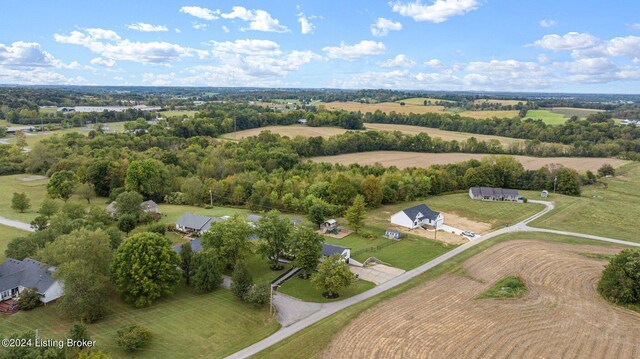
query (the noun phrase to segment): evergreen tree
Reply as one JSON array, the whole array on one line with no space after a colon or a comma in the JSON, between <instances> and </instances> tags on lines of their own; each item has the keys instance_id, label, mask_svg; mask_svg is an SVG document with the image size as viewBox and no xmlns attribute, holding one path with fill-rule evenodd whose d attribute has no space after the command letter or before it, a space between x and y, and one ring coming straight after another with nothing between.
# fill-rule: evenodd
<instances>
[{"instance_id":1,"label":"evergreen tree","mask_svg":"<svg viewBox=\"0 0 640 359\"><path fill-rule=\"evenodd\" d=\"M251 288L253 284L253 279L244 262L238 262L235 266L232 275L232 280L231 289L234 294L239 298L244 299Z\"/></svg>"}]
</instances>

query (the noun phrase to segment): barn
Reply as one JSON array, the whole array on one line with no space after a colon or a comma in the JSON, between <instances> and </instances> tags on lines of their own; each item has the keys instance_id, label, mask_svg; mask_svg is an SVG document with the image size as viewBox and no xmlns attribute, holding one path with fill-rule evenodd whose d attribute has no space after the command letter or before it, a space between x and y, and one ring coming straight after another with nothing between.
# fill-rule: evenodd
<instances>
[{"instance_id":1,"label":"barn","mask_svg":"<svg viewBox=\"0 0 640 359\"><path fill-rule=\"evenodd\" d=\"M391 223L397 225L411 229L415 229L424 225L432 226L436 227L444 224L444 216L440 213L432 210L424 204L405 209L396 213L391 216Z\"/></svg>"}]
</instances>

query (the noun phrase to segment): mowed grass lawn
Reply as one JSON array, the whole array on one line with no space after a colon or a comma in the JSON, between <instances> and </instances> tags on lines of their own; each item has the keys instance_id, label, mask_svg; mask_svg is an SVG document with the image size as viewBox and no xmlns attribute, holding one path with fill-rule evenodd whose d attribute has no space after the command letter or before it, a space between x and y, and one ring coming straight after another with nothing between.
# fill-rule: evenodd
<instances>
[{"instance_id":1,"label":"mowed grass lawn","mask_svg":"<svg viewBox=\"0 0 640 359\"><path fill-rule=\"evenodd\" d=\"M341 239L337 239L325 236L324 242L351 248L353 258L361 263L371 257L374 257L392 266L406 270L413 269L426 262L443 254L456 247L456 246L416 236L406 236L401 240L398 241L382 237L384 231L384 227L368 227L365 230L378 235L373 239L366 239L359 235L353 234Z\"/></svg>"},{"instance_id":2,"label":"mowed grass lawn","mask_svg":"<svg viewBox=\"0 0 640 359\"><path fill-rule=\"evenodd\" d=\"M322 303L342 300L364 292L375 287L374 283L360 279L355 280L350 286L340 292L339 293L340 297L333 299L327 299L322 294L322 290L315 288L311 283L311 279L302 279L295 275L294 278L290 279L283 284L278 290L283 293L308 302L317 302Z\"/></svg>"},{"instance_id":3,"label":"mowed grass lawn","mask_svg":"<svg viewBox=\"0 0 640 359\"><path fill-rule=\"evenodd\" d=\"M24 222L29 223L38 215L37 211L40 207L42 202L46 196L46 186L49 180L48 178L44 179L30 180L26 181L21 179L33 176L29 174L20 174L16 175L0 176L0 186L3 190L0 193L0 216ZM30 200L31 208L23 213L11 209L11 203L14 192L27 194ZM108 199L99 197L92 199L91 204L101 207L106 207ZM78 203L89 206L85 200L74 194L67 202L74 203ZM61 206L65 203L60 199L55 201Z\"/></svg>"},{"instance_id":4,"label":"mowed grass lawn","mask_svg":"<svg viewBox=\"0 0 640 359\"><path fill-rule=\"evenodd\" d=\"M640 230L638 224L640 216L640 163L632 163L618 168L616 177L600 179L603 184L584 186L581 197L572 197L552 194L548 200L556 202L556 209L532 223L533 226L602 236L636 242L640 242Z\"/></svg>"},{"instance_id":5,"label":"mowed grass lawn","mask_svg":"<svg viewBox=\"0 0 640 359\"><path fill-rule=\"evenodd\" d=\"M6 259L5 255L5 251L9 242L15 238L20 237L26 236L29 232L24 231L11 227L0 225L0 263Z\"/></svg>"},{"instance_id":6,"label":"mowed grass lawn","mask_svg":"<svg viewBox=\"0 0 640 359\"><path fill-rule=\"evenodd\" d=\"M529 110L524 118L539 119L545 123L549 125L558 125L563 124L570 118L565 115L560 113L555 113L548 110Z\"/></svg>"},{"instance_id":7,"label":"mowed grass lawn","mask_svg":"<svg viewBox=\"0 0 640 359\"><path fill-rule=\"evenodd\" d=\"M497 228L509 224L514 224L529 217L542 210L544 206L540 204L530 203L494 202L489 202L473 200L469 197L467 192L430 197L424 200L384 206L370 212L370 219L382 223L389 223L389 219L391 215L405 208L408 208L423 203L433 210L448 213L453 213L457 215L471 220L490 224L492 228ZM445 224L447 223L445 215Z\"/></svg>"},{"instance_id":8,"label":"mowed grass lawn","mask_svg":"<svg viewBox=\"0 0 640 359\"><path fill-rule=\"evenodd\" d=\"M116 298L109 300L109 312L105 318L94 324L87 325L89 333L99 349L109 352L114 358L132 358L118 347L115 338L118 329L131 324L137 324L149 328L152 334L152 340L146 348L135 354L135 358L222 358L268 336L281 327L274 318L270 317L268 307L257 309L235 298L229 290L219 289L207 294L196 294L189 288L182 287L177 289L175 293L148 308L136 309ZM7 337L14 333L37 329L42 338L65 339L73 321L68 320L59 312L56 303L30 311L22 311L9 317L5 316L0 320L0 336Z\"/></svg>"},{"instance_id":9,"label":"mowed grass lawn","mask_svg":"<svg viewBox=\"0 0 640 359\"><path fill-rule=\"evenodd\" d=\"M213 217L232 216L235 214L245 215L250 213L248 210L244 209L228 207L219 207L215 206L209 209L202 207L183 205L178 205L160 204L160 211L162 214L162 218L160 219L160 223L167 224L175 223L184 213L191 213L200 215Z\"/></svg>"}]
</instances>

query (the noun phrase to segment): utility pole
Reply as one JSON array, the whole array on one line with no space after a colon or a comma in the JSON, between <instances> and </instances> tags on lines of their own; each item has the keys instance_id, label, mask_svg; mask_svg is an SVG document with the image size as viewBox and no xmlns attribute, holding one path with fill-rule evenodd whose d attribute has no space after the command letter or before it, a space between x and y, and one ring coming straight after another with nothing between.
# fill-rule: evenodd
<instances>
[{"instance_id":1,"label":"utility pole","mask_svg":"<svg viewBox=\"0 0 640 359\"><path fill-rule=\"evenodd\" d=\"M210 203L211 207L213 207L212 192L211 188L210 190L209 188L210 199Z\"/></svg>"}]
</instances>

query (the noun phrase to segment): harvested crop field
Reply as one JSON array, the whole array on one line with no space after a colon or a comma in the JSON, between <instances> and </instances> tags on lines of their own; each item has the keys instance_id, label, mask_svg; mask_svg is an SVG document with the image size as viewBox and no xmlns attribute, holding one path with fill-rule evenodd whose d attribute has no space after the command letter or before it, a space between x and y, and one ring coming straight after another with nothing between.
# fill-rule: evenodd
<instances>
[{"instance_id":1,"label":"harvested crop field","mask_svg":"<svg viewBox=\"0 0 640 359\"><path fill-rule=\"evenodd\" d=\"M326 162L335 164L338 163L347 165L356 163L362 165L372 165L376 163L386 167L393 166L400 168L416 167L427 168L435 164L446 164L467 161L473 159L479 160L490 155L486 154L451 153L428 153L393 151L372 151L346 154L333 156L324 156L310 158L315 162ZM606 163L610 164L616 168L630 161L608 158L566 157L545 157L513 156L527 169L538 169L547 165L560 165L575 169L580 172L588 170L595 171Z\"/></svg>"},{"instance_id":2,"label":"harvested crop field","mask_svg":"<svg viewBox=\"0 0 640 359\"><path fill-rule=\"evenodd\" d=\"M386 131L399 131L406 134L413 135L421 133L427 133L430 137L441 138L444 140L455 140L461 142L473 137L481 141L488 141L492 139L496 139L502 144L506 146L515 143L525 143L525 140L498 136L465 133L461 132L447 131L438 129L419 126L373 123L365 123L365 128L373 130Z\"/></svg>"},{"instance_id":3,"label":"harvested crop field","mask_svg":"<svg viewBox=\"0 0 640 359\"><path fill-rule=\"evenodd\" d=\"M464 262L457 274L446 274L372 308L362 314L336 335L323 354L325 358L640 358L640 314L611 304L602 299L594 288L606 262L585 256L584 253L612 254L620 250L612 247L564 244L529 240L515 240L498 244ZM474 299L480 294L493 286L495 282L508 275L518 276L524 280L528 288L527 295L517 299Z\"/></svg>"},{"instance_id":4,"label":"harvested crop field","mask_svg":"<svg viewBox=\"0 0 640 359\"><path fill-rule=\"evenodd\" d=\"M347 130L341 128L327 127L312 127L300 125L291 125L287 126L269 126L239 131L226 134L221 137L226 138L239 140L247 137L256 136L264 131L268 131L292 138L297 136L310 137L314 137L318 136L325 137L329 137L347 132Z\"/></svg>"},{"instance_id":5,"label":"harvested crop field","mask_svg":"<svg viewBox=\"0 0 640 359\"><path fill-rule=\"evenodd\" d=\"M439 113L443 112L444 108L443 106L430 106L406 104L403 106L398 102L386 102L371 104L355 102L330 102L323 105L328 109L334 109L349 111L359 111L363 113L371 112L372 113L378 110L387 113L393 112L405 114L413 113L417 114L432 113Z\"/></svg>"},{"instance_id":6,"label":"harvested crop field","mask_svg":"<svg viewBox=\"0 0 640 359\"><path fill-rule=\"evenodd\" d=\"M476 119L499 118L513 118L519 115L519 111L515 110L488 110L484 111L464 111L459 113L460 116L466 117L470 117Z\"/></svg>"},{"instance_id":7,"label":"harvested crop field","mask_svg":"<svg viewBox=\"0 0 640 359\"><path fill-rule=\"evenodd\" d=\"M586 117L591 114L595 113L604 112L604 110L590 109L577 108L563 107L554 107L549 110L554 113L562 114L568 117L575 116L582 118Z\"/></svg>"}]
</instances>

